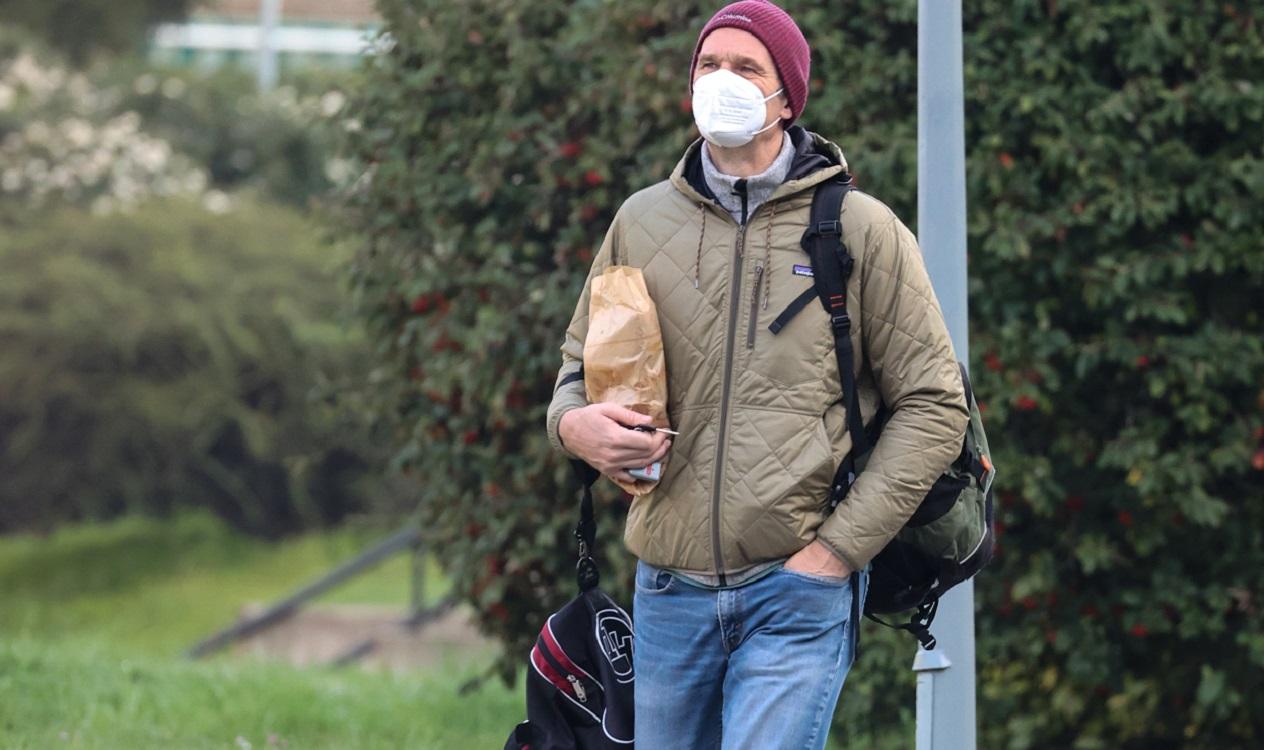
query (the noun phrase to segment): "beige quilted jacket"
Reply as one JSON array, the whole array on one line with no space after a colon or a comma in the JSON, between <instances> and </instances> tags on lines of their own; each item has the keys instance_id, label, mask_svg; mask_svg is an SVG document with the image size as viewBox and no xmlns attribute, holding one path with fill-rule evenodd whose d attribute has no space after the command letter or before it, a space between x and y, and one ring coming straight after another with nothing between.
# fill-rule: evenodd
<instances>
[{"instance_id":1,"label":"beige quilted jacket","mask_svg":"<svg viewBox=\"0 0 1264 750\"><path fill-rule=\"evenodd\" d=\"M788 556L818 537L855 570L867 564L898 531L936 479L960 451L968 417L961 380L947 330L914 237L884 204L858 191L849 192L842 209L843 238L856 263L848 288L858 388L866 423L883 402L891 415L868 463L842 504L830 515L823 506L834 471L851 446L830 325L822 306L814 300L775 336L767 326L814 281L806 273L809 260L800 245L816 184L847 169L839 147L797 126L790 131L798 151L788 179L741 227L710 196L697 164L700 141L691 145L668 180L635 193L621 206L591 267L589 281L613 262L640 267L658 310L666 357L670 421L678 432L661 483L631 505L624 538L631 552L652 565L724 576L762 562ZM581 368L589 302L587 281L562 345L558 384ZM558 386L548 412L547 429L554 448L571 457L557 435L562 413L587 404L582 381Z\"/></svg>"}]
</instances>

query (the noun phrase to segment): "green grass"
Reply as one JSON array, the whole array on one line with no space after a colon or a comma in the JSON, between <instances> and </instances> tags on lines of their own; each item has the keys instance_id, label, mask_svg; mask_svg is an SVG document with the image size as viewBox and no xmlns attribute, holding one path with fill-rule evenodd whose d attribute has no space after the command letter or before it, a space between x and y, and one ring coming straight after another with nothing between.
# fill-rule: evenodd
<instances>
[{"instance_id":1,"label":"green grass","mask_svg":"<svg viewBox=\"0 0 1264 750\"><path fill-rule=\"evenodd\" d=\"M0 589L5 595L0 610L0 636L97 640L120 651L154 655L175 655L200 638L234 621L243 603L273 601L359 552L384 535L381 531L344 530L301 537L272 544L231 532L211 517L195 515L164 522L134 517L106 524L66 527L47 537L18 535L0 538ZM329 602L407 605L410 588L410 556L401 554L317 600ZM447 585L435 565L428 564L426 582L427 599L433 601L443 594Z\"/></svg>"},{"instance_id":2,"label":"green grass","mask_svg":"<svg viewBox=\"0 0 1264 750\"><path fill-rule=\"evenodd\" d=\"M192 643L233 621L243 603L276 599L371 545L384 532L348 529L270 543L235 534L210 517L193 515L166 521L130 518L106 524L66 527L49 536L2 536L0 545L0 749L60 747L91 748L459 748L498 747L524 712L522 692L491 680L472 696L458 696L458 688L488 663L449 663L429 674L392 675L355 669L299 668L222 656L195 663L179 655ZM406 605L409 599L410 559L401 554L322 598L328 602ZM440 598L446 586L436 566L427 565L427 600Z\"/></svg>"},{"instance_id":3,"label":"green grass","mask_svg":"<svg viewBox=\"0 0 1264 750\"><path fill-rule=\"evenodd\" d=\"M110 651L93 647L53 645L46 641L0 642L0 746L7 750L55 748L248 748L499 748L523 711L521 693L491 682L470 696L458 696L456 680L442 676L395 676L353 670L299 669L276 665L217 661L203 664L156 658L120 658Z\"/></svg>"}]
</instances>

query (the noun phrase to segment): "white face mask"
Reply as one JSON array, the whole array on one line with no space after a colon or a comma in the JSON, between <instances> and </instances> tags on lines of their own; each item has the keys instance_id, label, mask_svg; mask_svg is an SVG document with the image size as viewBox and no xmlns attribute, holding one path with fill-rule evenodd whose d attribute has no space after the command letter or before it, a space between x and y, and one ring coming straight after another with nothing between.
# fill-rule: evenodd
<instances>
[{"instance_id":1,"label":"white face mask","mask_svg":"<svg viewBox=\"0 0 1264 750\"><path fill-rule=\"evenodd\" d=\"M726 69L720 69L696 79L693 85L692 109L695 121L702 137L714 145L724 147L737 147L747 144L758 134L767 130L777 123L777 118L765 125L766 111L765 103L784 89L779 89L766 97L754 83Z\"/></svg>"}]
</instances>

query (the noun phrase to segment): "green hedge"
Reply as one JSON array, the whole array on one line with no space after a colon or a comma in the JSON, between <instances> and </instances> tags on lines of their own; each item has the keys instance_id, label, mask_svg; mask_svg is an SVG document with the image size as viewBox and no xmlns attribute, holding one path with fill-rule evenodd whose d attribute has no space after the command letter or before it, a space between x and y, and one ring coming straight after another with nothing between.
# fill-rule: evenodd
<instances>
[{"instance_id":1,"label":"green hedge","mask_svg":"<svg viewBox=\"0 0 1264 750\"><path fill-rule=\"evenodd\" d=\"M33 215L0 231L0 464L0 530L48 526L62 520L109 517L126 511L164 513L177 505L206 506L242 530L273 536L314 524L331 523L367 505L369 452L361 425L339 406L348 380L365 353L364 341L338 320L342 299L336 273L340 255L305 218L287 209L252 205L220 216L189 203L149 202L136 212L95 217L75 209Z\"/></svg>"},{"instance_id":2,"label":"green hedge","mask_svg":"<svg viewBox=\"0 0 1264 750\"><path fill-rule=\"evenodd\" d=\"M1244 2L981 1L964 8L973 370L1000 467L1001 554L977 583L981 746L992 748L1215 748L1252 746L1264 733L1263 451L1264 259L1259 236L1264 198L1264 46L1257 9ZM380 415L398 426L398 461L423 483L422 511L465 598L478 605L484 626L521 655L544 615L571 594L569 526L574 505L566 467L547 449L542 427L563 332L593 251L622 198L664 177L692 136L686 91L687 65L697 31L716 4L653 2L442 3L432 0L379 0L394 45L371 62L352 110L363 126L350 145L367 173L348 198L349 219L365 246L352 270L363 315L378 345ZM788 4L814 45L813 77L804 125L842 143L860 182L915 226L916 4L910 0ZM838 733L848 747L908 747L913 698L909 642L866 629L866 653L845 690ZM600 511L610 586L627 597L629 560L619 546L620 504L608 496Z\"/></svg>"}]
</instances>

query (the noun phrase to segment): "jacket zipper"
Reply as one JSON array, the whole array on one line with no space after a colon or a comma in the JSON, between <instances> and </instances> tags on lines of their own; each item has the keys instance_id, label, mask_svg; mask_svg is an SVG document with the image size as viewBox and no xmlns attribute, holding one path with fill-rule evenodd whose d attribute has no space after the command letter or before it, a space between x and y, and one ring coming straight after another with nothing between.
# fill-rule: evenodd
<instances>
[{"instance_id":1,"label":"jacket zipper","mask_svg":"<svg viewBox=\"0 0 1264 750\"><path fill-rule=\"evenodd\" d=\"M729 404L731 392L736 330L739 309L745 236L748 226L746 185L745 180L739 180L736 185L742 200L742 221L738 229L734 251L734 265L730 290L729 317L725 342L725 357L723 382L720 407L720 421L713 486L711 525L714 564L720 587L727 585L720 535L720 509L722 494L723 473L727 436Z\"/></svg>"}]
</instances>

